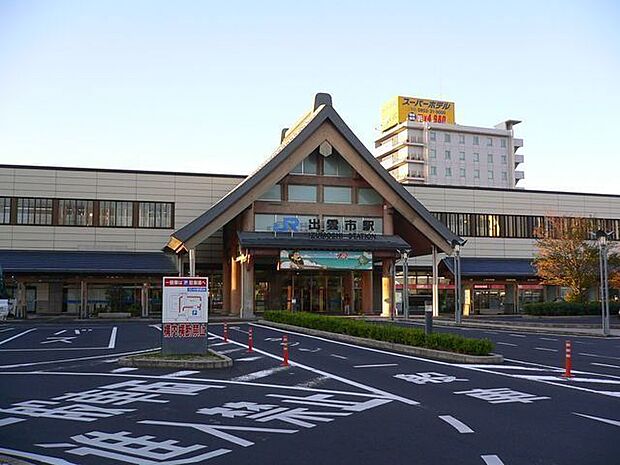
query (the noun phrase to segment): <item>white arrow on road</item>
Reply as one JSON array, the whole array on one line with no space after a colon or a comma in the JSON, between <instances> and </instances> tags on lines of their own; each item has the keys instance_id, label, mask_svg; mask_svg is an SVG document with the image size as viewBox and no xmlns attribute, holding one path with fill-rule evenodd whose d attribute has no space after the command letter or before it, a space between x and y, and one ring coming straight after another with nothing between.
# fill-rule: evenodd
<instances>
[{"instance_id":1,"label":"white arrow on road","mask_svg":"<svg viewBox=\"0 0 620 465\"><path fill-rule=\"evenodd\" d=\"M620 426L620 421L613 420L599 417L592 416L584 414L573 412L573 414L583 417L598 421L612 425L616 426Z\"/></svg>"}]
</instances>

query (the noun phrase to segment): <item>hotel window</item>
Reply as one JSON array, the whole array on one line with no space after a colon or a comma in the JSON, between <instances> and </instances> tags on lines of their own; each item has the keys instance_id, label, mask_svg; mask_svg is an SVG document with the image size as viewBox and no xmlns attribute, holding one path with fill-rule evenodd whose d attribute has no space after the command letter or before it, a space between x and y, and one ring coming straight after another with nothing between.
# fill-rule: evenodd
<instances>
[{"instance_id":1,"label":"hotel window","mask_svg":"<svg viewBox=\"0 0 620 465\"><path fill-rule=\"evenodd\" d=\"M430 176L431 174L433 176L437 174L437 170L436 166L430 166Z\"/></svg>"},{"instance_id":2,"label":"hotel window","mask_svg":"<svg viewBox=\"0 0 620 465\"><path fill-rule=\"evenodd\" d=\"M133 202L123 201L99 201L99 226L106 227L133 227Z\"/></svg>"},{"instance_id":3,"label":"hotel window","mask_svg":"<svg viewBox=\"0 0 620 465\"><path fill-rule=\"evenodd\" d=\"M480 160L479 153L475 152L473 154L473 161L475 162L479 162Z\"/></svg>"},{"instance_id":4,"label":"hotel window","mask_svg":"<svg viewBox=\"0 0 620 465\"><path fill-rule=\"evenodd\" d=\"M487 146L493 146L493 139L490 137L488 137L487 140Z\"/></svg>"},{"instance_id":5,"label":"hotel window","mask_svg":"<svg viewBox=\"0 0 620 465\"><path fill-rule=\"evenodd\" d=\"M429 152L429 158L431 159L435 159L436 157L436 149L430 149Z\"/></svg>"},{"instance_id":6,"label":"hotel window","mask_svg":"<svg viewBox=\"0 0 620 465\"><path fill-rule=\"evenodd\" d=\"M382 197L372 188L358 188L358 204L363 205L382 205L383 201Z\"/></svg>"},{"instance_id":7,"label":"hotel window","mask_svg":"<svg viewBox=\"0 0 620 465\"><path fill-rule=\"evenodd\" d=\"M0 224L9 224L11 219L10 217L11 209L11 198L7 197L0 197Z\"/></svg>"},{"instance_id":8,"label":"hotel window","mask_svg":"<svg viewBox=\"0 0 620 465\"><path fill-rule=\"evenodd\" d=\"M465 144L465 135L463 134L459 134L459 144Z\"/></svg>"},{"instance_id":9,"label":"hotel window","mask_svg":"<svg viewBox=\"0 0 620 465\"><path fill-rule=\"evenodd\" d=\"M307 185L288 185L288 200L291 202L304 202L317 203L317 186Z\"/></svg>"},{"instance_id":10,"label":"hotel window","mask_svg":"<svg viewBox=\"0 0 620 465\"><path fill-rule=\"evenodd\" d=\"M139 219L138 224L140 228L173 228L172 203L152 202L139 202Z\"/></svg>"},{"instance_id":11,"label":"hotel window","mask_svg":"<svg viewBox=\"0 0 620 465\"><path fill-rule=\"evenodd\" d=\"M466 159L465 153L464 151L460 151L459 154L459 158L461 161L465 161Z\"/></svg>"},{"instance_id":12,"label":"hotel window","mask_svg":"<svg viewBox=\"0 0 620 465\"><path fill-rule=\"evenodd\" d=\"M317 175L317 153L312 153L298 165L294 168L291 174L302 174Z\"/></svg>"},{"instance_id":13,"label":"hotel window","mask_svg":"<svg viewBox=\"0 0 620 465\"><path fill-rule=\"evenodd\" d=\"M503 138L500 140L501 148L506 148L507 146L507 142L505 138Z\"/></svg>"},{"instance_id":14,"label":"hotel window","mask_svg":"<svg viewBox=\"0 0 620 465\"><path fill-rule=\"evenodd\" d=\"M352 169L348 163L338 154L332 154L324 159L324 175L329 176L352 177L353 173Z\"/></svg>"},{"instance_id":15,"label":"hotel window","mask_svg":"<svg viewBox=\"0 0 620 465\"><path fill-rule=\"evenodd\" d=\"M465 178L466 176L466 169L464 168L460 168L460 176L461 178Z\"/></svg>"},{"instance_id":16,"label":"hotel window","mask_svg":"<svg viewBox=\"0 0 620 465\"><path fill-rule=\"evenodd\" d=\"M494 160L493 154L488 154L488 155L487 159L489 164L493 164Z\"/></svg>"},{"instance_id":17,"label":"hotel window","mask_svg":"<svg viewBox=\"0 0 620 465\"><path fill-rule=\"evenodd\" d=\"M434 131L430 131L430 140L432 141L436 141L436 133Z\"/></svg>"},{"instance_id":18,"label":"hotel window","mask_svg":"<svg viewBox=\"0 0 620 465\"><path fill-rule=\"evenodd\" d=\"M18 198L17 203L17 224L30 225L52 225L52 199L36 198Z\"/></svg>"},{"instance_id":19,"label":"hotel window","mask_svg":"<svg viewBox=\"0 0 620 465\"><path fill-rule=\"evenodd\" d=\"M489 180L493 180L494 178L494 172L492 170L488 170L488 178Z\"/></svg>"},{"instance_id":20,"label":"hotel window","mask_svg":"<svg viewBox=\"0 0 620 465\"><path fill-rule=\"evenodd\" d=\"M445 170L445 176L447 177L451 177L452 175L451 167L446 167Z\"/></svg>"},{"instance_id":21,"label":"hotel window","mask_svg":"<svg viewBox=\"0 0 620 465\"><path fill-rule=\"evenodd\" d=\"M448 143L451 142L451 134L447 133L445 133L444 136L444 142Z\"/></svg>"},{"instance_id":22,"label":"hotel window","mask_svg":"<svg viewBox=\"0 0 620 465\"><path fill-rule=\"evenodd\" d=\"M477 136L473 136L473 145L479 145L479 136L475 135Z\"/></svg>"},{"instance_id":23,"label":"hotel window","mask_svg":"<svg viewBox=\"0 0 620 465\"><path fill-rule=\"evenodd\" d=\"M507 181L508 179L508 177L507 172L502 172L502 179L503 181Z\"/></svg>"},{"instance_id":24,"label":"hotel window","mask_svg":"<svg viewBox=\"0 0 620 465\"><path fill-rule=\"evenodd\" d=\"M93 201L86 200L66 199L61 199L58 204L58 224L68 226L93 226Z\"/></svg>"},{"instance_id":25,"label":"hotel window","mask_svg":"<svg viewBox=\"0 0 620 465\"><path fill-rule=\"evenodd\" d=\"M277 184L273 186L259 197L258 200L269 201L280 201L281 199L281 185Z\"/></svg>"},{"instance_id":26,"label":"hotel window","mask_svg":"<svg viewBox=\"0 0 620 465\"><path fill-rule=\"evenodd\" d=\"M480 177L480 170L478 169L474 169L474 179L479 179Z\"/></svg>"},{"instance_id":27,"label":"hotel window","mask_svg":"<svg viewBox=\"0 0 620 465\"><path fill-rule=\"evenodd\" d=\"M350 204L352 200L352 187L346 187L324 186L324 195L323 199L324 203Z\"/></svg>"},{"instance_id":28,"label":"hotel window","mask_svg":"<svg viewBox=\"0 0 620 465\"><path fill-rule=\"evenodd\" d=\"M451 158L451 151L449 150L445 150L445 158L446 160L450 160Z\"/></svg>"},{"instance_id":29,"label":"hotel window","mask_svg":"<svg viewBox=\"0 0 620 465\"><path fill-rule=\"evenodd\" d=\"M502 155L501 156L501 160L502 164L507 164L507 156L508 155L504 154Z\"/></svg>"}]
</instances>

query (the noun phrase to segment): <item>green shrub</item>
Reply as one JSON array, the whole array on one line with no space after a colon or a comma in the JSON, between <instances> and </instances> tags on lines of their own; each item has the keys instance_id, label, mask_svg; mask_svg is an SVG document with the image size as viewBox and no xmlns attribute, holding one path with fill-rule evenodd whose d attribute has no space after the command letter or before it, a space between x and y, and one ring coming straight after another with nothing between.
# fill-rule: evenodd
<instances>
[{"instance_id":1,"label":"green shrub","mask_svg":"<svg viewBox=\"0 0 620 465\"><path fill-rule=\"evenodd\" d=\"M522 307L525 314L537 316L566 316L589 315L601 315L601 302L595 302L580 303L570 302L562 302L546 302L526 304ZM616 302L610 302L610 313L617 313L620 308L620 303Z\"/></svg>"},{"instance_id":2,"label":"green shrub","mask_svg":"<svg viewBox=\"0 0 620 465\"><path fill-rule=\"evenodd\" d=\"M493 343L487 339L478 339L466 338L459 335L444 333L433 333L427 336L422 329L397 326L388 324L381 324L371 323L361 320L355 320L303 312L277 311L266 311L263 316L264 320L330 332L406 345L473 355L488 355L494 348Z\"/></svg>"}]
</instances>

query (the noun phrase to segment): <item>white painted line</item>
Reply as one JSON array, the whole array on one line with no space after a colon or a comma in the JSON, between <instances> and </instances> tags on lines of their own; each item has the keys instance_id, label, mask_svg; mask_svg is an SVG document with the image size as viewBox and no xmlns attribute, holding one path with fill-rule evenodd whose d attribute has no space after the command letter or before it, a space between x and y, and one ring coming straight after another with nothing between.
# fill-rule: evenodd
<instances>
[{"instance_id":1,"label":"white painted line","mask_svg":"<svg viewBox=\"0 0 620 465\"><path fill-rule=\"evenodd\" d=\"M9 328L0 329L0 332L5 332L14 330L16 328L11 327Z\"/></svg>"},{"instance_id":2,"label":"white painted line","mask_svg":"<svg viewBox=\"0 0 620 465\"><path fill-rule=\"evenodd\" d=\"M152 328L156 329L160 331L162 331L161 325L148 325Z\"/></svg>"},{"instance_id":3,"label":"white painted line","mask_svg":"<svg viewBox=\"0 0 620 465\"><path fill-rule=\"evenodd\" d=\"M539 339L547 341L551 341L556 342L559 340L555 338L541 337L539 337Z\"/></svg>"},{"instance_id":4,"label":"white painted line","mask_svg":"<svg viewBox=\"0 0 620 465\"><path fill-rule=\"evenodd\" d=\"M219 343L211 344L212 347L221 346L230 344L230 342L221 342Z\"/></svg>"},{"instance_id":5,"label":"white painted line","mask_svg":"<svg viewBox=\"0 0 620 465\"><path fill-rule=\"evenodd\" d=\"M496 344L501 345L516 347L517 345L515 344L503 342L496 342Z\"/></svg>"},{"instance_id":6,"label":"white painted line","mask_svg":"<svg viewBox=\"0 0 620 465\"><path fill-rule=\"evenodd\" d=\"M387 363L385 364L379 364L359 365L355 365L354 368L368 368L383 367L387 367L398 366L398 364L394 363Z\"/></svg>"},{"instance_id":7,"label":"white painted line","mask_svg":"<svg viewBox=\"0 0 620 465\"><path fill-rule=\"evenodd\" d=\"M38 454L5 448L0 448L0 453L33 460L52 465L78 465L73 462L70 462L59 458L46 456Z\"/></svg>"},{"instance_id":8,"label":"white painted line","mask_svg":"<svg viewBox=\"0 0 620 465\"><path fill-rule=\"evenodd\" d=\"M464 368L472 367L477 368L500 369L508 370L531 371L548 371L542 368L528 367L517 366L507 365L498 365L476 364L460 364L456 366Z\"/></svg>"},{"instance_id":9,"label":"white painted line","mask_svg":"<svg viewBox=\"0 0 620 465\"><path fill-rule=\"evenodd\" d=\"M489 334L499 334L495 331L483 331L484 333Z\"/></svg>"},{"instance_id":10,"label":"white painted line","mask_svg":"<svg viewBox=\"0 0 620 465\"><path fill-rule=\"evenodd\" d=\"M504 461L503 463L500 458L496 455L482 455L481 457L483 461L484 461L486 465L504 465Z\"/></svg>"},{"instance_id":11,"label":"white painted line","mask_svg":"<svg viewBox=\"0 0 620 465\"><path fill-rule=\"evenodd\" d=\"M237 377L232 379L234 381L250 381L267 377L284 370L288 369L288 367L278 366L268 369L262 370L245 375Z\"/></svg>"},{"instance_id":12,"label":"white painted line","mask_svg":"<svg viewBox=\"0 0 620 465\"><path fill-rule=\"evenodd\" d=\"M193 375L199 373L199 371L191 370L181 370L183 371L179 371L166 375L162 376L164 377L184 377Z\"/></svg>"},{"instance_id":13,"label":"white painted line","mask_svg":"<svg viewBox=\"0 0 620 465\"><path fill-rule=\"evenodd\" d=\"M249 331L247 331L243 330L238 327L231 327L231 330L234 330L245 334L249 334Z\"/></svg>"},{"instance_id":14,"label":"white painted line","mask_svg":"<svg viewBox=\"0 0 620 465\"><path fill-rule=\"evenodd\" d=\"M59 331L53 334L56 335L54 336L62 334L66 332L66 329L64 329Z\"/></svg>"},{"instance_id":15,"label":"white painted line","mask_svg":"<svg viewBox=\"0 0 620 465\"><path fill-rule=\"evenodd\" d=\"M23 332L13 336L7 339L0 341L0 345L2 345L10 341L20 337L31 332L36 330L38 328L32 328ZM46 350L48 349L43 349Z\"/></svg>"},{"instance_id":16,"label":"white painted line","mask_svg":"<svg viewBox=\"0 0 620 465\"><path fill-rule=\"evenodd\" d=\"M580 355L590 357L605 358L607 359L620 360L620 357L607 356L594 354L588 353L581 353L577 354Z\"/></svg>"},{"instance_id":17,"label":"white painted line","mask_svg":"<svg viewBox=\"0 0 620 465\"><path fill-rule=\"evenodd\" d=\"M139 368L127 367L123 367L112 370L111 369L111 373L121 373L133 371L135 371Z\"/></svg>"},{"instance_id":18,"label":"white painted line","mask_svg":"<svg viewBox=\"0 0 620 465\"><path fill-rule=\"evenodd\" d=\"M0 366L2 369L23 367L50 364L78 361L95 359L106 358L110 358L110 353L105 355L92 356L67 359L53 360L47 361L35 362ZM156 347L150 349L121 353L113 354L119 356L130 355L143 353L150 352L161 349L161 347Z\"/></svg>"},{"instance_id":19,"label":"white painted line","mask_svg":"<svg viewBox=\"0 0 620 465\"><path fill-rule=\"evenodd\" d=\"M543 351L555 352L558 352L558 349L554 349L541 347L536 347L533 349Z\"/></svg>"},{"instance_id":20,"label":"white painted line","mask_svg":"<svg viewBox=\"0 0 620 465\"><path fill-rule=\"evenodd\" d=\"M117 333L117 328L115 325L112 330L108 346L108 347L106 348L111 349L115 348Z\"/></svg>"},{"instance_id":21,"label":"white painted line","mask_svg":"<svg viewBox=\"0 0 620 465\"><path fill-rule=\"evenodd\" d=\"M74 329L74 334L79 335L80 335L80 330L78 329Z\"/></svg>"},{"instance_id":22,"label":"white painted line","mask_svg":"<svg viewBox=\"0 0 620 465\"><path fill-rule=\"evenodd\" d=\"M114 363L118 362L119 359L117 358L113 359L105 360L102 362L107 363Z\"/></svg>"},{"instance_id":23,"label":"white painted line","mask_svg":"<svg viewBox=\"0 0 620 465\"><path fill-rule=\"evenodd\" d=\"M597 417L579 413L573 412L573 414L586 418L599 421L605 423L610 424L616 426L620 426L620 421Z\"/></svg>"},{"instance_id":24,"label":"white painted line","mask_svg":"<svg viewBox=\"0 0 620 465\"><path fill-rule=\"evenodd\" d=\"M252 357L247 357L235 359L235 361L248 362L254 361L262 358L262 356L256 356Z\"/></svg>"},{"instance_id":25,"label":"white painted line","mask_svg":"<svg viewBox=\"0 0 620 465\"><path fill-rule=\"evenodd\" d=\"M218 351L217 353L222 354L228 354L236 352L242 351L245 349L242 347L240 348L236 348L225 350Z\"/></svg>"},{"instance_id":26,"label":"white painted line","mask_svg":"<svg viewBox=\"0 0 620 465\"><path fill-rule=\"evenodd\" d=\"M341 359L345 359L343 360L349 359L345 356L344 356L336 354L330 354L330 356L335 357Z\"/></svg>"},{"instance_id":27,"label":"white painted line","mask_svg":"<svg viewBox=\"0 0 620 465\"><path fill-rule=\"evenodd\" d=\"M443 415L438 418L446 422L456 429L460 433L475 433L472 429L460 421L452 416L448 415Z\"/></svg>"},{"instance_id":28,"label":"white painted line","mask_svg":"<svg viewBox=\"0 0 620 465\"><path fill-rule=\"evenodd\" d=\"M579 382L589 383L604 384L611 384L620 385L620 380L615 380L596 378L574 377L567 379L561 376L551 376L529 375L517 375L515 376L523 379L540 380L560 381Z\"/></svg>"},{"instance_id":29,"label":"white painted line","mask_svg":"<svg viewBox=\"0 0 620 465\"><path fill-rule=\"evenodd\" d=\"M615 368L620 369L620 366L607 364L593 362L589 363L592 365L606 367L611 368Z\"/></svg>"},{"instance_id":30,"label":"white painted line","mask_svg":"<svg viewBox=\"0 0 620 465\"><path fill-rule=\"evenodd\" d=\"M6 417L8 418L4 418L0 419L0 427L2 427L17 423L24 421L26 420L24 419L12 417Z\"/></svg>"},{"instance_id":31,"label":"white painted line","mask_svg":"<svg viewBox=\"0 0 620 465\"><path fill-rule=\"evenodd\" d=\"M524 338L528 336L519 334L510 333L508 335L513 337L517 337Z\"/></svg>"}]
</instances>

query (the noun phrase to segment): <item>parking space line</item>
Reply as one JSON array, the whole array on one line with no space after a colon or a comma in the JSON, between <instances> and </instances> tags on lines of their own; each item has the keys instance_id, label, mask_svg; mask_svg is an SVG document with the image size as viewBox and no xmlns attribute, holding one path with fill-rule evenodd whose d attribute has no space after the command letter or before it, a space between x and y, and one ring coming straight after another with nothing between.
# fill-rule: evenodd
<instances>
[{"instance_id":1,"label":"parking space line","mask_svg":"<svg viewBox=\"0 0 620 465\"><path fill-rule=\"evenodd\" d=\"M7 339L0 341L0 345L2 345L10 341L18 338L24 335L36 330L38 328L32 328L13 336Z\"/></svg>"},{"instance_id":2,"label":"parking space line","mask_svg":"<svg viewBox=\"0 0 620 465\"><path fill-rule=\"evenodd\" d=\"M277 366L269 369L262 370L237 377L232 379L235 381L250 381L270 376L271 375L288 369L288 367Z\"/></svg>"},{"instance_id":3,"label":"parking space line","mask_svg":"<svg viewBox=\"0 0 620 465\"><path fill-rule=\"evenodd\" d=\"M46 361L25 363L8 365L4 365L0 366L1 369L14 368L33 366L48 364L61 363L77 361L96 359L104 358L108 358L113 354L104 354L106 355L91 356L75 358L68 359L52 360ZM112 355L118 356L131 355L150 352L161 349L161 347L157 347L149 349L114 354Z\"/></svg>"},{"instance_id":4,"label":"parking space line","mask_svg":"<svg viewBox=\"0 0 620 465\"><path fill-rule=\"evenodd\" d=\"M54 336L60 335L66 332L66 329L64 329L59 331L53 334L56 335Z\"/></svg>"},{"instance_id":5,"label":"parking space line","mask_svg":"<svg viewBox=\"0 0 620 465\"><path fill-rule=\"evenodd\" d=\"M501 345L516 347L517 345L515 344L503 342L496 342L496 344Z\"/></svg>"},{"instance_id":6,"label":"parking space line","mask_svg":"<svg viewBox=\"0 0 620 465\"><path fill-rule=\"evenodd\" d=\"M117 328L115 325L112 330L108 346L108 349L112 349L115 348L117 333Z\"/></svg>"},{"instance_id":7,"label":"parking space line","mask_svg":"<svg viewBox=\"0 0 620 465\"><path fill-rule=\"evenodd\" d=\"M605 418L597 417L579 413L573 412L573 414L586 418L598 421L616 426L620 426L620 421L613 420Z\"/></svg>"},{"instance_id":8,"label":"parking space line","mask_svg":"<svg viewBox=\"0 0 620 465\"><path fill-rule=\"evenodd\" d=\"M191 370L181 370L183 371L179 371L166 375L162 376L164 377L184 377L193 375L199 373L199 371Z\"/></svg>"},{"instance_id":9,"label":"parking space line","mask_svg":"<svg viewBox=\"0 0 620 465\"><path fill-rule=\"evenodd\" d=\"M26 420L24 419L12 417L6 417L8 418L4 418L0 419L0 427L2 427L17 423L24 421Z\"/></svg>"},{"instance_id":10,"label":"parking space line","mask_svg":"<svg viewBox=\"0 0 620 465\"><path fill-rule=\"evenodd\" d=\"M35 460L44 463L52 465L78 465L73 462L66 461L66 460L54 457L47 456L39 454L16 450L5 448L0 448L0 453L14 456L22 458Z\"/></svg>"},{"instance_id":11,"label":"parking space line","mask_svg":"<svg viewBox=\"0 0 620 465\"><path fill-rule=\"evenodd\" d=\"M620 357L607 356L594 354L588 353L578 353L578 355L590 357L605 358L607 359L620 360Z\"/></svg>"},{"instance_id":12,"label":"parking space line","mask_svg":"<svg viewBox=\"0 0 620 465\"><path fill-rule=\"evenodd\" d=\"M481 457L483 461L484 461L486 465L504 465L504 462L496 455L482 455Z\"/></svg>"},{"instance_id":13,"label":"parking space line","mask_svg":"<svg viewBox=\"0 0 620 465\"><path fill-rule=\"evenodd\" d=\"M348 358L345 356L340 355L336 354L330 354L330 356L335 357L341 359L347 360Z\"/></svg>"},{"instance_id":14,"label":"parking space line","mask_svg":"<svg viewBox=\"0 0 620 465\"><path fill-rule=\"evenodd\" d=\"M160 325L152 324L154 325L149 325L150 327L159 330L157 331L162 331L161 325Z\"/></svg>"},{"instance_id":15,"label":"parking space line","mask_svg":"<svg viewBox=\"0 0 620 465\"><path fill-rule=\"evenodd\" d=\"M359 365L355 365L354 368L368 368L383 367L387 367L398 366L398 364L392 363L387 363L385 364L379 364Z\"/></svg>"},{"instance_id":16,"label":"parking space line","mask_svg":"<svg viewBox=\"0 0 620 465\"><path fill-rule=\"evenodd\" d=\"M456 429L460 433L464 434L469 433L474 433L474 430L462 422L452 416L448 415L442 415L438 417Z\"/></svg>"},{"instance_id":17,"label":"parking space line","mask_svg":"<svg viewBox=\"0 0 620 465\"><path fill-rule=\"evenodd\" d=\"M539 337L539 339L547 341L551 341L556 342L559 340L555 338L541 337Z\"/></svg>"},{"instance_id":18,"label":"parking space line","mask_svg":"<svg viewBox=\"0 0 620 465\"><path fill-rule=\"evenodd\" d=\"M611 368L615 368L620 369L620 366L607 364L593 362L589 363L592 365L606 367Z\"/></svg>"},{"instance_id":19,"label":"parking space line","mask_svg":"<svg viewBox=\"0 0 620 465\"><path fill-rule=\"evenodd\" d=\"M526 338L527 336L525 335L510 333L507 335L514 337Z\"/></svg>"},{"instance_id":20,"label":"parking space line","mask_svg":"<svg viewBox=\"0 0 620 465\"><path fill-rule=\"evenodd\" d=\"M126 372L135 371L139 368L129 367L121 367L113 370L111 370L111 373L122 373Z\"/></svg>"},{"instance_id":21,"label":"parking space line","mask_svg":"<svg viewBox=\"0 0 620 465\"><path fill-rule=\"evenodd\" d=\"M558 349L547 348L541 347L536 347L533 349L543 351L558 352Z\"/></svg>"},{"instance_id":22,"label":"parking space line","mask_svg":"<svg viewBox=\"0 0 620 465\"><path fill-rule=\"evenodd\" d=\"M16 328L11 327L9 328L0 329L0 332L5 332L14 330Z\"/></svg>"}]
</instances>

